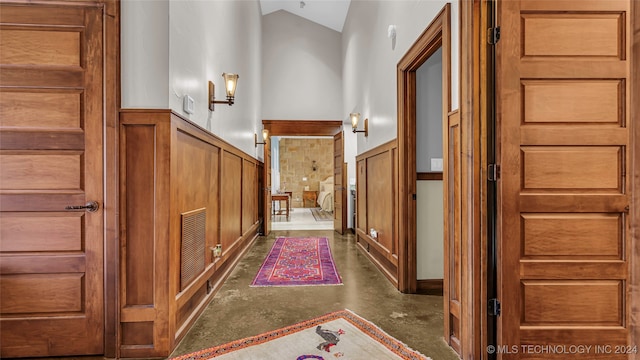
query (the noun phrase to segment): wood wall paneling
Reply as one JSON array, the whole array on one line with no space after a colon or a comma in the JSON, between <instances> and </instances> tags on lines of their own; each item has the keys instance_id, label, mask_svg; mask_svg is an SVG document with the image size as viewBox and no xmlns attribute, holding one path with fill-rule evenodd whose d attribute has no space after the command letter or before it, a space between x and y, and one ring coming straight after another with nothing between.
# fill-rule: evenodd
<instances>
[{"instance_id":1,"label":"wood wall paneling","mask_svg":"<svg viewBox=\"0 0 640 360\"><path fill-rule=\"evenodd\" d=\"M221 184L221 241L223 252L232 247L242 234L242 181L237 181L242 178L242 158L232 153L224 152L222 156L222 162L221 171L222 175Z\"/></svg>"},{"instance_id":2,"label":"wood wall paneling","mask_svg":"<svg viewBox=\"0 0 640 360\"><path fill-rule=\"evenodd\" d=\"M205 141L188 130L177 125L175 150L177 160L172 163L175 168L172 173L176 183L182 185L175 188L175 198L177 203L171 217L174 224L174 230L180 229L179 221L181 216L203 208L206 215L205 228L205 267L214 261L210 248L219 242L219 197L220 147ZM180 252L179 244L175 243L172 252ZM181 238L181 233L173 231L171 236ZM183 289L175 288L173 294L175 295Z\"/></svg>"},{"instance_id":3,"label":"wood wall paneling","mask_svg":"<svg viewBox=\"0 0 640 360\"><path fill-rule=\"evenodd\" d=\"M346 213L347 190L346 177L346 166L344 162L344 138L343 131L341 131L334 135L333 146L333 177L334 181L333 198L334 230L340 234L344 234L346 227L347 214Z\"/></svg>"},{"instance_id":4,"label":"wood wall paneling","mask_svg":"<svg viewBox=\"0 0 640 360\"><path fill-rule=\"evenodd\" d=\"M396 204L397 190L396 172L397 168L397 145L395 139L368 151L356 157L357 167L357 229L356 234L359 247L388 278L396 286L398 279L398 241L396 227L394 223L397 219L395 208ZM377 238L370 236L370 231L372 227L378 234ZM367 196L370 194L377 194L374 196Z\"/></svg>"},{"instance_id":5,"label":"wood wall paneling","mask_svg":"<svg viewBox=\"0 0 640 360\"><path fill-rule=\"evenodd\" d=\"M243 181L242 188L242 233L246 233L249 229L252 226L257 223L256 209L258 208L257 199L257 188L258 184L256 163L245 159L243 162L243 173L242 177Z\"/></svg>"},{"instance_id":6,"label":"wood wall paneling","mask_svg":"<svg viewBox=\"0 0 640 360\"><path fill-rule=\"evenodd\" d=\"M239 259L255 238L258 227L257 212L258 161L194 124L167 110L122 110L120 117L120 163L122 248L121 255L121 290L120 325L121 341L119 350L122 357L165 357L169 355L222 284ZM182 218L191 214L204 214L204 225L191 231L205 232L204 247L198 241L196 248L186 252L187 239L183 237ZM187 283L181 278L182 260L196 261L198 266L190 267ZM223 245L222 257L214 257L210 249L219 243Z\"/></svg>"},{"instance_id":7,"label":"wood wall paneling","mask_svg":"<svg viewBox=\"0 0 640 360\"><path fill-rule=\"evenodd\" d=\"M123 180L121 188L125 196L122 203L124 207L122 212L126 219L121 225L123 232L121 239L123 247L122 253L126 270L122 279L124 286L123 306L153 305L154 255L154 213L150 211L141 211L137 209L155 209L155 196L157 192L155 180L157 168L155 162L156 150L154 146L156 139L156 126L150 125L128 125L123 128L120 138L122 149L121 153L124 160L120 174Z\"/></svg>"},{"instance_id":8,"label":"wood wall paneling","mask_svg":"<svg viewBox=\"0 0 640 360\"><path fill-rule=\"evenodd\" d=\"M355 229L368 233L367 212L367 188L366 163L366 159L361 159L356 161L357 165L357 169L356 173L357 177L356 184L357 184L356 189L357 194L356 199L357 203L356 204L357 225Z\"/></svg>"},{"instance_id":9,"label":"wood wall paneling","mask_svg":"<svg viewBox=\"0 0 640 360\"><path fill-rule=\"evenodd\" d=\"M372 239L378 244L388 257L393 256L393 233L392 229L393 213L393 197L392 184L390 177L392 173L393 164L390 160L391 156L391 152L385 152L373 156L367 159L367 181L369 194L376 194L375 199L370 199L367 203L367 214L369 227L377 232L377 237Z\"/></svg>"}]
</instances>

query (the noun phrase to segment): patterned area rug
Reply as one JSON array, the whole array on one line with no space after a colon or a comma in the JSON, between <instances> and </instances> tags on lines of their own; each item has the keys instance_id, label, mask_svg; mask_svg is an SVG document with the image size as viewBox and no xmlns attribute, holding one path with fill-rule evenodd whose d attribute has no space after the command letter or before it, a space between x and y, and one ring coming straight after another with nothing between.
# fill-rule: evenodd
<instances>
[{"instance_id":1,"label":"patterned area rug","mask_svg":"<svg viewBox=\"0 0 640 360\"><path fill-rule=\"evenodd\" d=\"M277 330L174 358L172 360L211 359L236 359L240 360L255 359L299 360L310 359L360 359L364 360L405 359L416 359L429 360L431 359L411 349L401 342L387 334L375 325L348 310L342 310Z\"/></svg>"},{"instance_id":2,"label":"patterned area rug","mask_svg":"<svg viewBox=\"0 0 640 360\"><path fill-rule=\"evenodd\" d=\"M333 214L322 210L323 209L317 208L311 208L311 212L316 221L334 221Z\"/></svg>"},{"instance_id":3,"label":"patterned area rug","mask_svg":"<svg viewBox=\"0 0 640 360\"><path fill-rule=\"evenodd\" d=\"M327 237L278 237L252 283L251 286L297 286L320 285L335 285L343 284L334 263Z\"/></svg>"}]
</instances>

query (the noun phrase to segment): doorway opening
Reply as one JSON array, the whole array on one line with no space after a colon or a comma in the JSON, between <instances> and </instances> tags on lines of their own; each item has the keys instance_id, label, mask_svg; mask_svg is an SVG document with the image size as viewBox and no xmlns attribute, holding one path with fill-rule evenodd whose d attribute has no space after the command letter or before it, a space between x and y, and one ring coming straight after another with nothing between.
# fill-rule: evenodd
<instances>
[{"instance_id":1,"label":"doorway opening","mask_svg":"<svg viewBox=\"0 0 640 360\"><path fill-rule=\"evenodd\" d=\"M334 147L333 137L327 136L271 136L272 208L272 230L334 230L333 171Z\"/></svg>"},{"instance_id":2,"label":"doorway opening","mask_svg":"<svg viewBox=\"0 0 640 360\"><path fill-rule=\"evenodd\" d=\"M332 203L325 206L325 210L332 210L333 221L330 222L338 233L343 234L346 229L346 216L347 212L346 191L344 183L346 172L343 165L344 160L343 139L342 141L343 126L342 121L279 120L263 120L263 128L269 132L269 136L264 147L264 163L263 176L264 180L263 221L263 235L268 235L272 229L274 219L279 220L276 216L286 218L287 203L302 205L304 210L305 196L309 196L307 204L312 202L316 204L321 191L326 193ZM322 138L331 139L331 147L333 156L329 159L331 172L312 184L309 177L304 173L294 174L296 183L288 195L288 187L294 184L274 184L273 167L272 140L279 141L283 139ZM303 171L314 172L313 158L302 165ZM276 200L281 198L285 199L281 205L279 201L274 205L272 194L276 194ZM316 200L311 199L311 194L317 186ZM315 167L317 172L321 165L316 161ZM292 230L291 228L281 229L277 226L275 230ZM278 211L277 216L273 211L275 206ZM289 219L293 215L289 208ZM328 177L334 181L328 182ZM309 190L305 190L307 185Z\"/></svg>"},{"instance_id":3,"label":"doorway opening","mask_svg":"<svg viewBox=\"0 0 640 360\"><path fill-rule=\"evenodd\" d=\"M443 295L444 244L443 191L443 140L442 136L443 118L443 94L442 90L443 74L443 59L441 46L416 70L416 211L416 243L416 277L417 285L416 290L418 294Z\"/></svg>"},{"instance_id":4,"label":"doorway opening","mask_svg":"<svg viewBox=\"0 0 640 360\"><path fill-rule=\"evenodd\" d=\"M461 259L461 208L459 203L461 199L460 164L460 118L458 110L451 112L451 75L450 4L447 4L418 38L398 64L398 163L402 165L398 173L399 238L398 287L402 292L417 293L418 286L418 252L434 251L442 255L442 275L444 327L444 339L457 353L461 355L461 282L462 278ZM440 181L442 197L434 200L442 203L442 250L429 249L430 240L418 246L418 177L422 179L439 178L431 181ZM440 99L433 97L433 101L440 100L441 105L433 111L435 117L440 120L440 134L432 134L431 142L440 140L442 145L431 154L422 146L429 143L426 132L433 129L425 130L418 135L418 130L431 122L418 125L418 115L428 111L418 96L420 82L418 75L429 70L440 72ZM437 194L438 190L437 183L419 187ZM421 262L420 276L426 275L429 269L423 269ZM420 222L424 222L424 211L420 211ZM418 147L427 153L418 155ZM430 286L429 282L422 282L421 286Z\"/></svg>"}]
</instances>

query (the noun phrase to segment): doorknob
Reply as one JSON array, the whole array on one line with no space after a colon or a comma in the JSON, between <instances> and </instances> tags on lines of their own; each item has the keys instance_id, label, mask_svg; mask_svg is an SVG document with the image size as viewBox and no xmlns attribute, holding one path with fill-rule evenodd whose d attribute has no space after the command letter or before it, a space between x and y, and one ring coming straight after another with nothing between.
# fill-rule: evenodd
<instances>
[{"instance_id":1,"label":"doorknob","mask_svg":"<svg viewBox=\"0 0 640 360\"><path fill-rule=\"evenodd\" d=\"M65 210L85 210L89 212L96 212L99 208L99 203L95 201L91 201L86 203L86 205L82 206L67 206L66 205Z\"/></svg>"}]
</instances>

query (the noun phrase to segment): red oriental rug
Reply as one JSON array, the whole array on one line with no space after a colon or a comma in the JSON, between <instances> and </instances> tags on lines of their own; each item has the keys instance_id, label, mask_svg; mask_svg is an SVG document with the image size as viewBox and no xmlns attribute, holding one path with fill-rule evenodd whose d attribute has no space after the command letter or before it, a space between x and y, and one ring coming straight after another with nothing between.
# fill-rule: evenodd
<instances>
[{"instance_id":1,"label":"red oriental rug","mask_svg":"<svg viewBox=\"0 0 640 360\"><path fill-rule=\"evenodd\" d=\"M177 357L170 360L201 360L213 358L223 360L295 360L316 359L325 360L342 358L353 360L431 360L388 334L372 323L362 318L349 310L342 310L259 335L239 340Z\"/></svg>"},{"instance_id":2,"label":"red oriental rug","mask_svg":"<svg viewBox=\"0 0 640 360\"><path fill-rule=\"evenodd\" d=\"M342 282L334 263L327 237L307 237L303 238L293 237L278 237L252 283L251 286L298 286L321 285L338 285Z\"/></svg>"}]
</instances>

